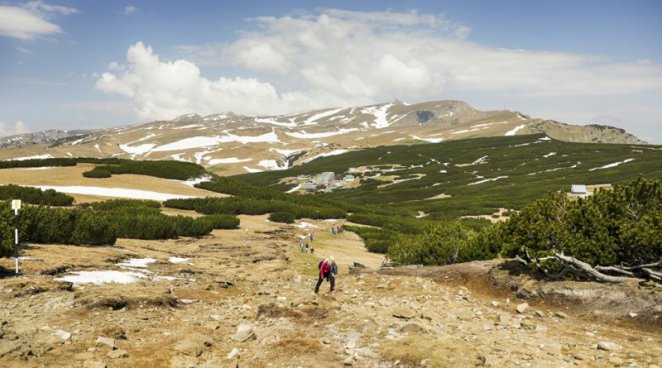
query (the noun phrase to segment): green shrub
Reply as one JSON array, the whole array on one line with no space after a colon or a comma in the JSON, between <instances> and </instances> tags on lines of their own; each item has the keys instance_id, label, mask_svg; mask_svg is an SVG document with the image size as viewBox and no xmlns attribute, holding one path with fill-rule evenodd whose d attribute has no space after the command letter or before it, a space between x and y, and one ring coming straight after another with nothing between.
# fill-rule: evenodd
<instances>
[{"instance_id":1,"label":"green shrub","mask_svg":"<svg viewBox=\"0 0 662 368\"><path fill-rule=\"evenodd\" d=\"M82 211L78 217L68 243L76 245L110 245L115 244L116 238L116 228L112 223L112 219L108 216L100 215L91 211Z\"/></svg>"},{"instance_id":2,"label":"green shrub","mask_svg":"<svg viewBox=\"0 0 662 368\"><path fill-rule=\"evenodd\" d=\"M21 199L24 203L31 204L58 206L68 206L72 205L74 198L70 196L51 189L46 190L42 190L38 188L27 187L10 184L0 186L0 200Z\"/></svg>"},{"instance_id":3,"label":"green shrub","mask_svg":"<svg viewBox=\"0 0 662 368\"><path fill-rule=\"evenodd\" d=\"M594 266L599 265L605 266L618 265L630 266L659 261L662 256L662 181L639 178L628 185L616 185L612 191L602 190L590 197L574 201L570 200L563 194L551 194L527 206L513 216L503 227L501 237L503 244L503 255L510 257L518 256L537 258L560 253L577 258Z\"/></svg>"},{"instance_id":4,"label":"green shrub","mask_svg":"<svg viewBox=\"0 0 662 368\"><path fill-rule=\"evenodd\" d=\"M111 171L101 167L97 167L89 171L83 173L83 176L89 178L108 178L112 176L112 175Z\"/></svg>"},{"instance_id":5,"label":"green shrub","mask_svg":"<svg viewBox=\"0 0 662 368\"><path fill-rule=\"evenodd\" d=\"M217 214L212 215L208 215L201 218L205 221L209 221L212 225L213 229L236 229L239 227L240 221L237 217L231 215Z\"/></svg>"},{"instance_id":6,"label":"green shrub","mask_svg":"<svg viewBox=\"0 0 662 368\"><path fill-rule=\"evenodd\" d=\"M294 222L296 218L297 217L293 214L288 212L275 212L271 214L270 214L268 219L273 222L285 223L289 224Z\"/></svg>"}]
</instances>

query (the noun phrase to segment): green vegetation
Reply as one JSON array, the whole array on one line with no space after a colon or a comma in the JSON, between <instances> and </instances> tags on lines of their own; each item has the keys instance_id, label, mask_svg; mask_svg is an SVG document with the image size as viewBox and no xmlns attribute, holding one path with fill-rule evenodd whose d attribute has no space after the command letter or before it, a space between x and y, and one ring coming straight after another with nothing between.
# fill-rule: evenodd
<instances>
[{"instance_id":1,"label":"green vegetation","mask_svg":"<svg viewBox=\"0 0 662 368\"><path fill-rule=\"evenodd\" d=\"M214 215L195 218L180 216L167 216L160 213L160 204L154 201L136 200L125 200L121 199L82 205L78 208L68 209L43 206L26 206L20 213L20 238L22 242L34 243L88 245L113 245L118 238L147 239L151 240L176 238L182 236L198 237L209 234L213 229L233 229L238 227L239 221L236 217L228 215ZM12 251L13 227L14 216L7 202L0 202L0 256L10 255Z\"/></svg>"},{"instance_id":2,"label":"green vegetation","mask_svg":"<svg viewBox=\"0 0 662 368\"><path fill-rule=\"evenodd\" d=\"M43 190L36 188L19 186L17 185L10 184L0 186L0 200L22 199L23 203L40 205L61 206L68 206L72 205L74 198L65 194L57 192L51 189L47 190Z\"/></svg>"},{"instance_id":3,"label":"green vegetation","mask_svg":"<svg viewBox=\"0 0 662 368\"><path fill-rule=\"evenodd\" d=\"M633 266L657 262L662 259L662 181L639 178L630 184L616 186L613 191L601 190L591 197L574 201L561 194L551 194L522 209L520 213L513 216L510 221L500 226L495 237L502 245L504 255L510 257L519 256L526 259L533 259L560 254L576 258L593 266Z\"/></svg>"},{"instance_id":4,"label":"green vegetation","mask_svg":"<svg viewBox=\"0 0 662 368\"><path fill-rule=\"evenodd\" d=\"M112 158L53 158L49 159L36 159L17 161L0 161L0 169L11 168L36 167L41 167L54 166L58 167L69 166L74 166L79 163L87 163L100 165L82 175L92 178L105 178L109 177L113 174L134 174L151 176L168 179L184 180L196 178L206 174L206 170L202 167L196 164L186 162L174 161L136 161L124 159Z\"/></svg>"},{"instance_id":5,"label":"green vegetation","mask_svg":"<svg viewBox=\"0 0 662 368\"><path fill-rule=\"evenodd\" d=\"M662 149L656 146L613 144L590 144L541 139L542 135L525 136L480 138L419 145L378 147L317 159L309 163L286 170L265 172L236 176L232 178L254 186L285 190L292 186L279 185L281 179L301 175L314 175L327 171L346 173L351 168L371 166L383 169L398 165L393 172L383 172L381 176L398 175L401 179L423 176L419 178L381 187L385 182L374 178L378 172L352 174L363 180L358 188L337 190L330 193L320 193L313 197L338 203L351 203L351 212L412 217L420 210L430 215L425 220L453 220L465 215L489 215L501 208L518 209L550 192L568 191L571 184L625 183L643 175L649 178L662 178ZM590 170L627 159L634 160L611 168ZM441 200L431 198L441 194L452 196ZM485 179L494 179L498 177L502 179L469 185Z\"/></svg>"},{"instance_id":6,"label":"green vegetation","mask_svg":"<svg viewBox=\"0 0 662 368\"><path fill-rule=\"evenodd\" d=\"M293 223L296 218L297 217L293 214L288 212L275 212L270 215L268 219L273 222L288 223L288 224Z\"/></svg>"}]
</instances>

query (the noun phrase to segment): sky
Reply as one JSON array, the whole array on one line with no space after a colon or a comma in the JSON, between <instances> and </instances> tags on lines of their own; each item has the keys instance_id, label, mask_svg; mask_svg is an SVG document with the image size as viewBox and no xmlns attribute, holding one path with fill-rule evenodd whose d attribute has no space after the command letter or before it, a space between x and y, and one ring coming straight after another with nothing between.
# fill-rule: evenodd
<instances>
[{"instance_id":1,"label":"sky","mask_svg":"<svg viewBox=\"0 0 662 368\"><path fill-rule=\"evenodd\" d=\"M0 136L50 129L93 129L173 118L190 112L205 115L228 111L249 115L275 115L333 107L370 105L398 100L410 103L449 99L465 101L481 110L510 109L536 117L576 124L604 124L620 127L651 143L662 144L662 2L654 0L520 1L516 0L378 1L232 1L0 1Z\"/></svg>"}]
</instances>

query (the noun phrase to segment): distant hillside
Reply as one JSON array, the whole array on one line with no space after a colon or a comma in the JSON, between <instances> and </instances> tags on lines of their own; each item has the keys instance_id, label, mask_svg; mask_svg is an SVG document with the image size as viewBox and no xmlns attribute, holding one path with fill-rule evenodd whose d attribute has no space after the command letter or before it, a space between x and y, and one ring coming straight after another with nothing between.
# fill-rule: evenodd
<instances>
[{"instance_id":1,"label":"distant hillside","mask_svg":"<svg viewBox=\"0 0 662 368\"><path fill-rule=\"evenodd\" d=\"M348 174L354 176L354 182L341 184L351 189L338 188L330 193L319 193L320 197L373 207L376 211L408 214L412 216L425 214L430 218L452 218L462 215L481 215L494 213L501 207L517 209L551 191L569 191L572 184L611 184L628 182L640 176L651 178L662 178L662 146L619 144L594 144L565 142L548 138L545 134L507 137L492 137L452 141L436 144L424 144L409 146L384 146L322 158L287 170L241 175L233 178L252 184L287 191L294 189L302 182L323 172L335 172L341 178Z\"/></svg>"},{"instance_id":2,"label":"distant hillside","mask_svg":"<svg viewBox=\"0 0 662 368\"><path fill-rule=\"evenodd\" d=\"M46 145L71 139L79 138L92 132L92 130L47 130L43 131L3 137L0 137L0 148L16 147L20 147L25 145L42 144Z\"/></svg>"},{"instance_id":3,"label":"distant hillside","mask_svg":"<svg viewBox=\"0 0 662 368\"><path fill-rule=\"evenodd\" d=\"M0 159L32 157L114 157L144 160L174 160L198 163L216 173L224 175L286 169L293 165L299 165L319 157L341 154L345 152L384 145L431 143L477 137L512 136L536 133L543 133L555 139L573 142L640 144L644 143L621 129L601 126L576 126L531 117L515 111L479 111L462 101L437 101L415 104L397 102L368 106L319 110L279 116L248 116L226 113L204 116L192 114L182 116L170 121L161 121L88 132L78 131L49 131L3 139L5 149L0 151Z\"/></svg>"}]
</instances>

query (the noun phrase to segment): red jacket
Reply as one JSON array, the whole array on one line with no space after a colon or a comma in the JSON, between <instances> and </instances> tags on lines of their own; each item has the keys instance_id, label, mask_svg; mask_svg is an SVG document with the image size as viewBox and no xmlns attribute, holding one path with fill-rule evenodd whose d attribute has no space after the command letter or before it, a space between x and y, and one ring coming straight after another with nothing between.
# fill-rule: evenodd
<instances>
[{"instance_id":1,"label":"red jacket","mask_svg":"<svg viewBox=\"0 0 662 368\"><path fill-rule=\"evenodd\" d=\"M322 264L320 268L320 277L323 278L331 272L332 268L331 269L331 264L329 263L325 260Z\"/></svg>"}]
</instances>

